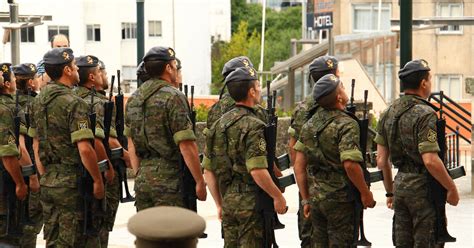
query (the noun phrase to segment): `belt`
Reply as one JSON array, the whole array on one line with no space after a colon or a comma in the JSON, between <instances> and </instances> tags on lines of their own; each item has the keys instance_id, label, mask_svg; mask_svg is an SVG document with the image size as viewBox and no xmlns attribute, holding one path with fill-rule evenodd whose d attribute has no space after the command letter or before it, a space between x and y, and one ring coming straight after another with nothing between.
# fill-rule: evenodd
<instances>
[{"instance_id":1,"label":"belt","mask_svg":"<svg viewBox=\"0 0 474 248\"><path fill-rule=\"evenodd\" d=\"M51 171L63 173L71 173L75 174L78 173L78 167L73 165L57 164L46 164L45 166L46 170Z\"/></svg>"},{"instance_id":2,"label":"belt","mask_svg":"<svg viewBox=\"0 0 474 248\"><path fill-rule=\"evenodd\" d=\"M227 189L227 194L228 192L235 193L241 193L252 192L256 192L258 188L256 185L243 183L232 183Z\"/></svg>"}]
</instances>

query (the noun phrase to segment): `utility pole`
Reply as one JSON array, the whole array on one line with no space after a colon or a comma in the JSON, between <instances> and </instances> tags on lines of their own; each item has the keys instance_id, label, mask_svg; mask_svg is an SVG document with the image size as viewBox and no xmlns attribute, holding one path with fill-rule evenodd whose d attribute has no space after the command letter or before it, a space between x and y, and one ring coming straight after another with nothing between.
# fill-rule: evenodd
<instances>
[{"instance_id":1,"label":"utility pole","mask_svg":"<svg viewBox=\"0 0 474 248\"><path fill-rule=\"evenodd\" d=\"M413 7L412 4L412 0L399 0L400 8L400 69L408 62L412 60L412 25L413 15L412 11ZM400 85L400 90L403 91L403 90Z\"/></svg>"},{"instance_id":2,"label":"utility pole","mask_svg":"<svg viewBox=\"0 0 474 248\"><path fill-rule=\"evenodd\" d=\"M144 4L145 0L136 0L137 16L137 66L139 65L142 60L144 56L144 45L145 47L144 40L145 42L144 33ZM142 82L141 83L138 79L138 87L140 86Z\"/></svg>"},{"instance_id":3,"label":"utility pole","mask_svg":"<svg viewBox=\"0 0 474 248\"><path fill-rule=\"evenodd\" d=\"M13 65L20 64L20 29L15 28L11 28L10 31L11 37L10 35L11 49L11 61ZM8 0L10 13L10 23L13 24L17 24L19 21L19 17L18 4L16 3L12 0Z\"/></svg>"}]
</instances>

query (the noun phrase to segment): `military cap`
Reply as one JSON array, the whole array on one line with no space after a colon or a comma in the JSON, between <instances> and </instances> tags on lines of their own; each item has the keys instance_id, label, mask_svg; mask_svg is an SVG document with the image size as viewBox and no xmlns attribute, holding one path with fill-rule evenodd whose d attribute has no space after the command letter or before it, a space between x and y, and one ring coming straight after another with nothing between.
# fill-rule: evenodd
<instances>
[{"instance_id":1,"label":"military cap","mask_svg":"<svg viewBox=\"0 0 474 248\"><path fill-rule=\"evenodd\" d=\"M417 60L413 60L409 62L401 69L400 69L398 73L399 77L401 80L407 76L415 72L422 71L430 71L430 68L427 61L423 59L419 59Z\"/></svg>"},{"instance_id":2,"label":"military cap","mask_svg":"<svg viewBox=\"0 0 474 248\"><path fill-rule=\"evenodd\" d=\"M68 63L69 63L74 60L73 50L71 48L61 47L59 48L54 48L50 50L45 54L43 58L44 64L51 65L62 65Z\"/></svg>"},{"instance_id":3,"label":"military cap","mask_svg":"<svg viewBox=\"0 0 474 248\"><path fill-rule=\"evenodd\" d=\"M241 67L239 68L238 68L233 71L226 77L225 82L227 84L234 82L249 81L258 80L257 75L257 74L254 68L250 67Z\"/></svg>"},{"instance_id":4,"label":"military cap","mask_svg":"<svg viewBox=\"0 0 474 248\"><path fill-rule=\"evenodd\" d=\"M316 83L313 88L313 98L316 102L323 97L328 95L330 94L336 89L340 82L339 78L332 74L327 74L320 78Z\"/></svg>"},{"instance_id":5,"label":"military cap","mask_svg":"<svg viewBox=\"0 0 474 248\"><path fill-rule=\"evenodd\" d=\"M254 67L252 63L248 57L244 56L240 56L232 59L225 63L225 64L221 73L224 78L228 76L231 72L238 68L243 67Z\"/></svg>"},{"instance_id":6,"label":"military cap","mask_svg":"<svg viewBox=\"0 0 474 248\"><path fill-rule=\"evenodd\" d=\"M129 232L136 236L136 247L140 248L157 247L196 247L197 242L197 238L203 234L206 226L205 220L194 212L184 208L169 206L161 206L146 209L139 212L130 218L128 224L128 228Z\"/></svg>"},{"instance_id":7,"label":"military cap","mask_svg":"<svg viewBox=\"0 0 474 248\"><path fill-rule=\"evenodd\" d=\"M137 68L137 72L136 73L138 78L143 82L144 82L150 79L150 77L145 68L143 60L138 66Z\"/></svg>"},{"instance_id":8,"label":"military cap","mask_svg":"<svg viewBox=\"0 0 474 248\"><path fill-rule=\"evenodd\" d=\"M76 62L78 67L95 67L99 66L99 59L96 57L92 55L88 55L84 56L81 56L76 58Z\"/></svg>"},{"instance_id":9,"label":"military cap","mask_svg":"<svg viewBox=\"0 0 474 248\"><path fill-rule=\"evenodd\" d=\"M33 76L33 75L37 73L37 69L35 65L31 63L24 63L22 64L21 64L13 66L13 71L15 75Z\"/></svg>"},{"instance_id":10,"label":"military cap","mask_svg":"<svg viewBox=\"0 0 474 248\"><path fill-rule=\"evenodd\" d=\"M99 61L98 63L101 70L107 69L106 68L106 66L104 62L100 60Z\"/></svg>"},{"instance_id":11,"label":"military cap","mask_svg":"<svg viewBox=\"0 0 474 248\"><path fill-rule=\"evenodd\" d=\"M154 60L163 61L168 61L176 59L175 55L175 51L172 48L168 47L154 46L156 47L151 48L143 58L143 61L156 61Z\"/></svg>"},{"instance_id":12,"label":"military cap","mask_svg":"<svg viewBox=\"0 0 474 248\"><path fill-rule=\"evenodd\" d=\"M318 72L332 70L337 69L338 65L338 61L335 57L331 56L321 56L312 61L310 65L309 66L309 71L312 72Z\"/></svg>"}]
</instances>

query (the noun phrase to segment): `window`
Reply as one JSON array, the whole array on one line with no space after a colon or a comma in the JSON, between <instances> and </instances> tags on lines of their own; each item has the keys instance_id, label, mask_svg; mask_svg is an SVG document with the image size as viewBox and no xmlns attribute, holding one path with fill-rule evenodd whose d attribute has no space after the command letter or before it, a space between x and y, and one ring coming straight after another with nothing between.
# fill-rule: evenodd
<instances>
[{"instance_id":1,"label":"window","mask_svg":"<svg viewBox=\"0 0 474 248\"><path fill-rule=\"evenodd\" d=\"M136 39L137 24L135 23L122 23L122 31L121 29L122 35L122 39Z\"/></svg>"},{"instance_id":2,"label":"window","mask_svg":"<svg viewBox=\"0 0 474 248\"><path fill-rule=\"evenodd\" d=\"M461 3L439 3L438 6L438 16L443 17L459 17L463 16L463 4ZM438 30L438 33L443 34L462 34L463 30L462 31L462 26L456 25L450 25L443 27Z\"/></svg>"},{"instance_id":3,"label":"window","mask_svg":"<svg viewBox=\"0 0 474 248\"><path fill-rule=\"evenodd\" d=\"M137 67L135 66L123 66L122 69L122 79L125 81L135 82L137 81L136 70L137 72Z\"/></svg>"},{"instance_id":4,"label":"window","mask_svg":"<svg viewBox=\"0 0 474 248\"><path fill-rule=\"evenodd\" d=\"M94 25L87 25L87 41L101 41L101 38L100 25L96 24Z\"/></svg>"},{"instance_id":5,"label":"window","mask_svg":"<svg viewBox=\"0 0 474 248\"><path fill-rule=\"evenodd\" d=\"M55 35L59 34L63 34L69 37L69 27L67 26L48 26L48 40L51 41L52 37Z\"/></svg>"},{"instance_id":6,"label":"window","mask_svg":"<svg viewBox=\"0 0 474 248\"><path fill-rule=\"evenodd\" d=\"M21 42L35 42L35 31L34 27L29 27L25 28L22 28L20 32L21 38Z\"/></svg>"},{"instance_id":7,"label":"window","mask_svg":"<svg viewBox=\"0 0 474 248\"><path fill-rule=\"evenodd\" d=\"M149 21L149 27L148 25L149 33L149 37L161 37L162 35L162 25L161 21Z\"/></svg>"},{"instance_id":8,"label":"window","mask_svg":"<svg viewBox=\"0 0 474 248\"><path fill-rule=\"evenodd\" d=\"M378 30L378 3L372 3L368 4L353 4L353 32L369 32ZM390 30L391 7L390 4L383 4L381 11L380 30L385 31Z\"/></svg>"},{"instance_id":9,"label":"window","mask_svg":"<svg viewBox=\"0 0 474 248\"><path fill-rule=\"evenodd\" d=\"M446 95L454 100L458 100L463 98L461 93L462 87L461 75L437 75L437 84L436 91L443 91L445 95Z\"/></svg>"}]
</instances>

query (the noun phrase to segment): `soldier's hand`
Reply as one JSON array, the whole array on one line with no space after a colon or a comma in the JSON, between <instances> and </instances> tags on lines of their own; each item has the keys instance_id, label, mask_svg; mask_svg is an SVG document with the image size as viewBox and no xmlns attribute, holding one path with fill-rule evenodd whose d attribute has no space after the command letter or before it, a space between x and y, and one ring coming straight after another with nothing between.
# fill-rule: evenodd
<instances>
[{"instance_id":1,"label":"soldier's hand","mask_svg":"<svg viewBox=\"0 0 474 248\"><path fill-rule=\"evenodd\" d=\"M460 199L458 192L456 187L452 188L454 189L448 190L447 195L447 201L450 205L454 206L458 206L457 205Z\"/></svg>"},{"instance_id":2,"label":"soldier's hand","mask_svg":"<svg viewBox=\"0 0 474 248\"><path fill-rule=\"evenodd\" d=\"M273 167L273 168L275 176L278 177L284 176L283 175L281 171L276 165L275 163Z\"/></svg>"},{"instance_id":3,"label":"soldier's hand","mask_svg":"<svg viewBox=\"0 0 474 248\"><path fill-rule=\"evenodd\" d=\"M207 197L206 185L204 181L203 181L199 183L196 183L196 192L197 198L201 201L205 201Z\"/></svg>"},{"instance_id":4,"label":"soldier's hand","mask_svg":"<svg viewBox=\"0 0 474 248\"><path fill-rule=\"evenodd\" d=\"M37 176L36 175L34 176L30 176L29 181L29 187L31 191L37 193L35 192L39 192L40 188L40 186L39 181Z\"/></svg>"},{"instance_id":5,"label":"soldier's hand","mask_svg":"<svg viewBox=\"0 0 474 248\"><path fill-rule=\"evenodd\" d=\"M304 210L304 216L306 219L310 218L311 212L311 208L310 204L306 204L303 206Z\"/></svg>"},{"instance_id":6,"label":"soldier's hand","mask_svg":"<svg viewBox=\"0 0 474 248\"><path fill-rule=\"evenodd\" d=\"M393 210L393 197L387 197L386 202L386 204L388 208Z\"/></svg>"},{"instance_id":7,"label":"soldier's hand","mask_svg":"<svg viewBox=\"0 0 474 248\"><path fill-rule=\"evenodd\" d=\"M285 214L287 212L288 208L286 204L286 201L284 197L282 195L281 197L274 199L274 205L275 211L279 214Z\"/></svg>"},{"instance_id":8,"label":"soldier's hand","mask_svg":"<svg viewBox=\"0 0 474 248\"><path fill-rule=\"evenodd\" d=\"M219 221L222 222L222 207L217 207L217 216Z\"/></svg>"},{"instance_id":9,"label":"soldier's hand","mask_svg":"<svg viewBox=\"0 0 474 248\"><path fill-rule=\"evenodd\" d=\"M110 169L106 171L105 171L104 175L108 184L112 184L115 176L115 171L114 169ZM111 168L113 168L112 166Z\"/></svg>"},{"instance_id":10,"label":"soldier's hand","mask_svg":"<svg viewBox=\"0 0 474 248\"><path fill-rule=\"evenodd\" d=\"M368 191L366 192L368 193L361 194L361 200L364 207L364 208L368 208L367 207L371 208L375 207L376 202L375 201L373 197L373 196L372 192Z\"/></svg>"},{"instance_id":11,"label":"soldier's hand","mask_svg":"<svg viewBox=\"0 0 474 248\"><path fill-rule=\"evenodd\" d=\"M98 199L103 199L105 195L104 184L101 182L94 182L93 185L93 193L95 198Z\"/></svg>"},{"instance_id":12,"label":"soldier's hand","mask_svg":"<svg viewBox=\"0 0 474 248\"><path fill-rule=\"evenodd\" d=\"M16 195L19 200L23 200L26 199L28 192L28 186L24 183L20 184L17 184L16 187Z\"/></svg>"}]
</instances>

